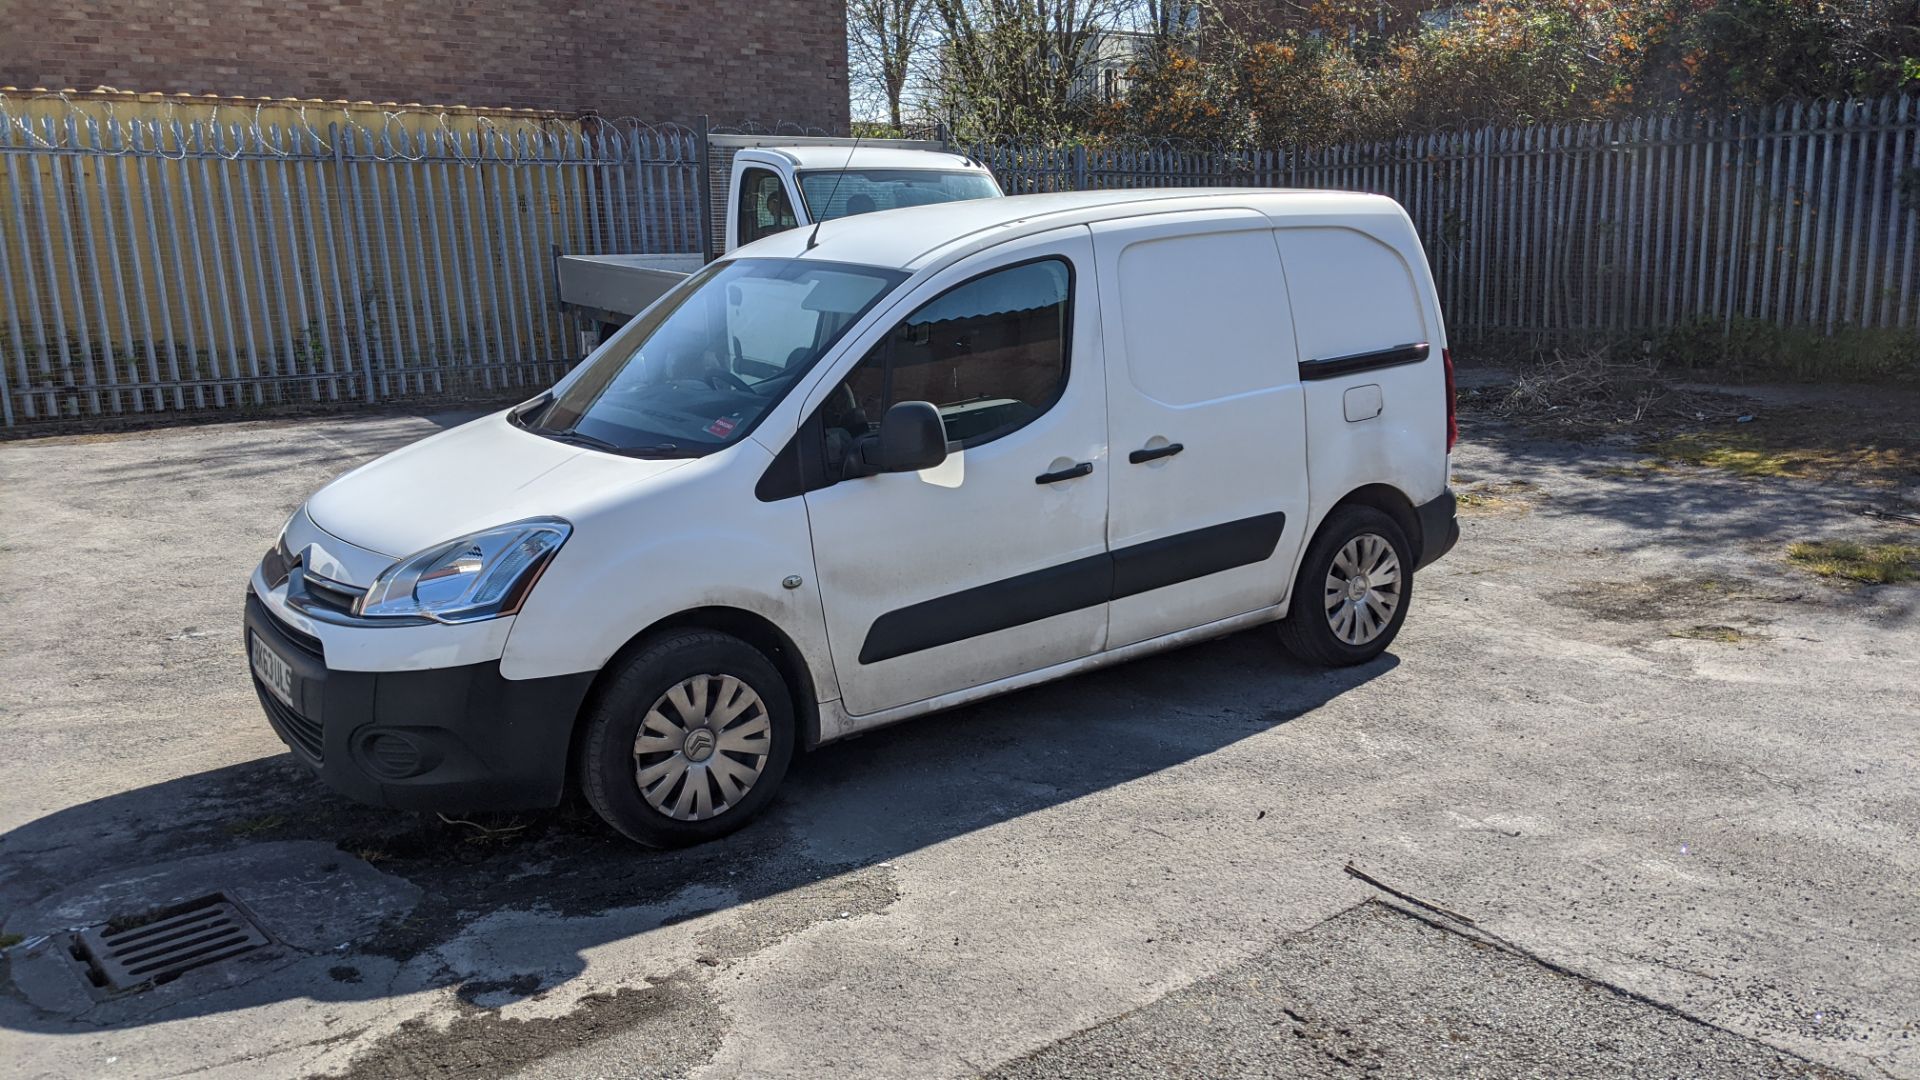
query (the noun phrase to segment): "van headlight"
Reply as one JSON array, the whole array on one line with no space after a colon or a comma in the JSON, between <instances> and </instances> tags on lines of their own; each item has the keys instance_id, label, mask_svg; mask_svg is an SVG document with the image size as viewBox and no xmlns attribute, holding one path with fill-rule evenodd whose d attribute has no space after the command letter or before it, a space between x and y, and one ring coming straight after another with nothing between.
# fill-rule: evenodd
<instances>
[{"instance_id":1,"label":"van headlight","mask_svg":"<svg viewBox=\"0 0 1920 1080\"><path fill-rule=\"evenodd\" d=\"M444 622L468 622L516 613L544 567L572 532L570 524L558 518L535 518L467 535L407 557L381 573L355 607L355 614L367 618L427 618Z\"/></svg>"}]
</instances>

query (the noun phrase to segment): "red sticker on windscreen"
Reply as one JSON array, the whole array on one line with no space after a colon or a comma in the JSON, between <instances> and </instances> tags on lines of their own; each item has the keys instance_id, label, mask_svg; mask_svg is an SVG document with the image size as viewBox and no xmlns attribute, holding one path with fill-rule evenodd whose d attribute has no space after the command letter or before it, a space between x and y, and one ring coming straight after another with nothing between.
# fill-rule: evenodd
<instances>
[{"instance_id":1,"label":"red sticker on windscreen","mask_svg":"<svg viewBox=\"0 0 1920 1080\"><path fill-rule=\"evenodd\" d=\"M729 435L737 425L737 421L731 417L721 417L708 426L705 430L714 436L723 438Z\"/></svg>"}]
</instances>

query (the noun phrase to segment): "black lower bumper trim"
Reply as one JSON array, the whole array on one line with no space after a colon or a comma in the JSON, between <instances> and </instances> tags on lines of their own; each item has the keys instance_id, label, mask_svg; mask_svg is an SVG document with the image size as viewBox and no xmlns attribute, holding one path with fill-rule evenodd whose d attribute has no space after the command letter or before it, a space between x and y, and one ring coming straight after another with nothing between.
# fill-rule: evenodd
<instances>
[{"instance_id":1,"label":"black lower bumper trim","mask_svg":"<svg viewBox=\"0 0 1920 1080\"><path fill-rule=\"evenodd\" d=\"M297 642L249 589L245 617L246 633L260 636L294 671L294 702L288 708L255 679L255 688L272 725L299 761L337 791L364 803L422 810L527 809L557 805L563 792L573 725L594 676L591 672L525 680L505 679L497 661L449 668L395 672L334 671Z\"/></svg>"},{"instance_id":2,"label":"black lower bumper trim","mask_svg":"<svg viewBox=\"0 0 1920 1080\"><path fill-rule=\"evenodd\" d=\"M1456 498L1450 487L1438 497L1416 508L1421 527L1421 548L1415 569L1424 568L1448 553L1458 541L1460 534L1456 508Z\"/></svg>"}]
</instances>

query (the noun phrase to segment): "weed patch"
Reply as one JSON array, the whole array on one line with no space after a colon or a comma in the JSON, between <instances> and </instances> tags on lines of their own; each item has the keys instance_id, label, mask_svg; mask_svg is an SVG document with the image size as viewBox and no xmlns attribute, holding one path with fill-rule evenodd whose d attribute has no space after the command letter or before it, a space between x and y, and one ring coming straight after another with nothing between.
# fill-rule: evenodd
<instances>
[{"instance_id":1,"label":"weed patch","mask_svg":"<svg viewBox=\"0 0 1920 1080\"><path fill-rule=\"evenodd\" d=\"M251 837L274 831L285 825L287 821L286 815L271 814L229 823L226 827L227 834L237 837Z\"/></svg>"},{"instance_id":2,"label":"weed patch","mask_svg":"<svg viewBox=\"0 0 1920 1080\"><path fill-rule=\"evenodd\" d=\"M1830 331L1813 327L1781 327L1764 320L1735 319L1730 322L1706 319L1670 329L1649 345L1651 353L1669 368L1687 368L1738 377L1816 381L1841 379L1888 382L1920 381L1920 341L1908 329L1839 326Z\"/></svg>"},{"instance_id":3,"label":"weed patch","mask_svg":"<svg viewBox=\"0 0 1920 1080\"><path fill-rule=\"evenodd\" d=\"M1804 416L1793 416L1778 423L1753 425L1751 430L1714 429L1675 433L1646 446L1665 463L1712 467L1747 478L1831 479L1845 477L1869 483L1892 483L1907 475L1920 475L1920 447L1896 435L1878 442L1871 432L1833 420L1833 427L1858 435L1861 445L1844 445L1829 425Z\"/></svg>"},{"instance_id":4,"label":"weed patch","mask_svg":"<svg viewBox=\"0 0 1920 1080\"><path fill-rule=\"evenodd\" d=\"M1750 635L1734 626L1716 625L1699 625L1671 631L1670 636L1676 638L1727 643L1738 643L1749 638Z\"/></svg>"},{"instance_id":5,"label":"weed patch","mask_svg":"<svg viewBox=\"0 0 1920 1080\"><path fill-rule=\"evenodd\" d=\"M1522 480L1488 481L1469 485L1456 493L1457 506L1462 512L1471 514L1526 513L1530 508L1526 499L1542 497L1544 493L1532 481Z\"/></svg>"},{"instance_id":6,"label":"weed patch","mask_svg":"<svg viewBox=\"0 0 1920 1080\"><path fill-rule=\"evenodd\" d=\"M1787 552L1788 561L1818 575L1866 584L1894 584L1920 579L1920 545L1899 543L1871 544L1840 540L1836 541L1802 541L1790 545Z\"/></svg>"},{"instance_id":7,"label":"weed patch","mask_svg":"<svg viewBox=\"0 0 1920 1080\"><path fill-rule=\"evenodd\" d=\"M1592 470L1592 475L1618 479L1645 480L1655 475L1672 471L1672 466L1670 462L1658 459L1644 459L1629 465L1605 465Z\"/></svg>"}]
</instances>

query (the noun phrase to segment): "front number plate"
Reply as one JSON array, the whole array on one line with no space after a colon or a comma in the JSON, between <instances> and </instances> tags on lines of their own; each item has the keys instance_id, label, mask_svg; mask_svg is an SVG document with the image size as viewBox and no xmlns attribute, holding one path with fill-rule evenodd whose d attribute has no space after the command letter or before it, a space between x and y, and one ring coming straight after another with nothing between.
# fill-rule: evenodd
<instances>
[{"instance_id":1,"label":"front number plate","mask_svg":"<svg viewBox=\"0 0 1920 1080\"><path fill-rule=\"evenodd\" d=\"M291 666L268 646L258 635L252 635L250 653L252 671L268 689L288 707L293 707L293 672Z\"/></svg>"}]
</instances>

